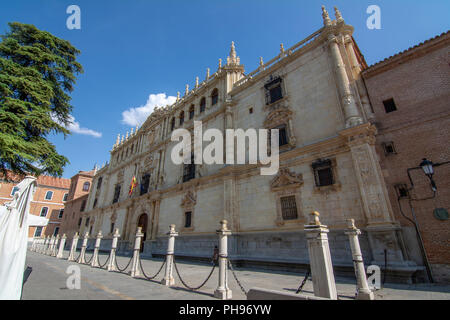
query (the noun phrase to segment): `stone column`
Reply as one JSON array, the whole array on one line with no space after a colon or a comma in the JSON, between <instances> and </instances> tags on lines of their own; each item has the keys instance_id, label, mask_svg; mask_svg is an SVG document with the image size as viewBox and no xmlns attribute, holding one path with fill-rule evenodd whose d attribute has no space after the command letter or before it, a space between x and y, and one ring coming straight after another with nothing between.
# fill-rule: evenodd
<instances>
[{"instance_id":1,"label":"stone column","mask_svg":"<svg viewBox=\"0 0 450 320\"><path fill-rule=\"evenodd\" d=\"M117 271L116 265L115 260L116 262L116 251L118 240L119 236L120 238L119 230L117 227L113 235L112 246L110 254L108 266L107 270L110 271Z\"/></svg>"},{"instance_id":2,"label":"stone column","mask_svg":"<svg viewBox=\"0 0 450 320\"><path fill-rule=\"evenodd\" d=\"M228 281L227 272L228 257L227 238L230 234L231 236L231 231L227 227L227 221L223 219L220 223L222 228L216 231L219 236L219 277L218 286L214 293L215 297L222 300L228 300L232 298L232 291L228 288L227 279Z\"/></svg>"},{"instance_id":3,"label":"stone column","mask_svg":"<svg viewBox=\"0 0 450 320\"><path fill-rule=\"evenodd\" d=\"M358 235L362 233L358 230L354 224L354 219L348 219L348 230L344 233L349 236L350 245L352 253L355 274L357 281L357 287L356 300L374 300L374 296L368 285L365 270L364 264L360 247Z\"/></svg>"},{"instance_id":4,"label":"stone column","mask_svg":"<svg viewBox=\"0 0 450 320\"><path fill-rule=\"evenodd\" d=\"M174 278L172 274L173 268L172 269L173 263L174 250L175 242L175 237L178 236L178 232L176 232L175 227L177 227L173 224L169 226L169 231L167 234L169 238L168 239L168 246L166 256L166 258L165 275L161 282L162 284L166 286L170 286L175 284L175 282Z\"/></svg>"},{"instance_id":5,"label":"stone column","mask_svg":"<svg viewBox=\"0 0 450 320\"><path fill-rule=\"evenodd\" d=\"M321 297L337 300L337 293L330 252L327 234L329 231L326 225L321 225L318 212L312 212L312 220L309 225L305 225L305 229L308 246L312 279L314 291L314 296Z\"/></svg>"},{"instance_id":6,"label":"stone column","mask_svg":"<svg viewBox=\"0 0 450 320\"><path fill-rule=\"evenodd\" d=\"M62 238L61 236L61 240L59 246L58 252L56 257L59 259L61 259L63 258L63 254L66 240L66 234L63 234Z\"/></svg>"},{"instance_id":7,"label":"stone column","mask_svg":"<svg viewBox=\"0 0 450 320\"><path fill-rule=\"evenodd\" d=\"M140 251L140 247L142 238L144 235L141 231L142 227L138 227L136 232L134 248L133 257L130 274L133 277L138 277L140 274L139 267Z\"/></svg>"},{"instance_id":8,"label":"stone column","mask_svg":"<svg viewBox=\"0 0 450 320\"><path fill-rule=\"evenodd\" d=\"M52 249L51 256L56 257L58 249L58 246L60 238L59 233L54 240L53 248Z\"/></svg>"},{"instance_id":9,"label":"stone column","mask_svg":"<svg viewBox=\"0 0 450 320\"><path fill-rule=\"evenodd\" d=\"M331 59L335 70L336 80L341 100L341 104L343 109L345 120L345 125L347 128L364 123L356 104L354 95L353 95L347 73L346 72L345 65L341 55L339 47L337 38L334 34L330 33L328 36L328 41L331 53Z\"/></svg>"},{"instance_id":10,"label":"stone column","mask_svg":"<svg viewBox=\"0 0 450 320\"><path fill-rule=\"evenodd\" d=\"M95 244L93 258L92 257L91 267L98 267L100 266L98 262L98 255L102 237L102 233L101 229L98 233Z\"/></svg>"},{"instance_id":11,"label":"stone column","mask_svg":"<svg viewBox=\"0 0 450 320\"><path fill-rule=\"evenodd\" d=\"M85 259L85 255L87 244L89 237L89 232L86 232L84 237L82 245L81 252L80 256L77 262L81 264L84 264L86 262Z\"/></svg>"},{"instance_id":12,"label":"stone column","mask_svg":"<svg viewBox=\"0 0 450 320\"><path fill-rule=\"evenodd\" d=\"M76 251L77 245L79 238L79 234L80 233L76 232L72 240L71 247L68 259L68 261L75 261L75 253Z\"/></svg>"}]
</instances>

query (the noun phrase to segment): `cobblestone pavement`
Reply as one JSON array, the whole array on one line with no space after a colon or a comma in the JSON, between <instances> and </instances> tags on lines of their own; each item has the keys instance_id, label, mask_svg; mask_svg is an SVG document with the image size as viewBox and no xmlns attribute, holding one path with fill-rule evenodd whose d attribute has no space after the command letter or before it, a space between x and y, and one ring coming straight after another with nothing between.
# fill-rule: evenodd
<instances>
[{"instance_id":1,"label":"cobblestone pavement","mask_svg":"<svg viewBox=\"0 0 450 320\"><path fill-rule=\"evenodd\" d=\"M171 300L186 299L193 300L214 299L213 294L218 282L218 269L217 267L209 281L200 290L193 292L184 288L174 269L175 285L171 288L161 285L160 281L164 275L164 269L155 280L150 281L143 278L135 279L124 273L114 272L70 262L65 259L59 259L28 251L27 256L26 266L33 269L24 285L22 300L51 299L73 300L82 299L109 299L125 299L129 300L140 299ZM244 268L235 268L237 276L246 290L256 287L278 290L294 293L303 279L303 274L262 271ZM427 284L412 285L386 284L384 288L375 292L376 299L437 299L450 300L450 286L443 286ZM205 280L211 269L212 265L183 262L176 262L183 280L191 287L197 286ZM339 299L353 299L355 291L355 282L348 279L336 278ZM80 265L81 277L81 290L71 290L67 288L66 281L69 276L66 271L70 265ZM162 259L143 259L142 263L145 273L150 276L155 274L159 269L162 263ZM245 295L241 290L229 271L229 286L233 293L233 299L245 299ZM312 295L312 282L307 280L302 293L306 295ZM119 256L118 261L119 267L123 268L131 258ZM100 254L100 263L104 263L107 258L107 254ZM87 252L86 256L89 260L93 252ZM67 250L63 256L68 257Z\"/></svg>"}]
</instances>

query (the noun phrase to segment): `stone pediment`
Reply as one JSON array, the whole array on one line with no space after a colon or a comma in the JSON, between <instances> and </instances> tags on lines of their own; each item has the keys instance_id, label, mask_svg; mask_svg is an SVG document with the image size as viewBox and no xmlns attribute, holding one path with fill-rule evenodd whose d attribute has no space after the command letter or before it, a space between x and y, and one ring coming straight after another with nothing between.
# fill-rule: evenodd
<instances>
[{"instance_id":1,"label":"stone pediment","mask_svg":"<svg viewBox=\"0 0 450 320\"><path fill-rule=\"evenodd\" d=\"M278 175L272 180L271 185L271 189L274 190L278 190L286 188L296 188L300 187L303 183L303 179L301 174L292 173L288 168L282 168L281 170L280 168Z\"/></svg>"},{"instance_id":2,"label":"stone pediment","mask_svg":"<svg viewBox=\"0 0 450 320\"><path fill-rule=\"evenodd\" d=\"M181 203L181 207L188 208L186 207L191 207L195 206L196 202L196 196L194 192L190 190L185 194L185 195Z\"/></svg>"},{"instance_id":3,"label":"stone pediment","mask_svg":"<svg viewBox=\"0 0 450 320\"><path fill-rule=\"evenodd\" d=\"M288 107L284 106L281 106L271 111L267 116L264 122L264 126L267 128L270 128L280 124L286 123L288 119L292 119L292 112Z\"/></svg>"}]
</instances>

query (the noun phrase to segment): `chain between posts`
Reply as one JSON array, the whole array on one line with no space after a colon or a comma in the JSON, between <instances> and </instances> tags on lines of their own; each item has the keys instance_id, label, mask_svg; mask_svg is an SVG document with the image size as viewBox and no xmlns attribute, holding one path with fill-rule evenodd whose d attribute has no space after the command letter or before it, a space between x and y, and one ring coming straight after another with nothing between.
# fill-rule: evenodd
<instances>
[{"instance_id":1,"label":"chain between posts","mask_svg":"<svg viewBox=\"0 0 450 320\"><path fill-rule=\"evenodd\" d=\"M108 257L103 265L102 263L101 265L100 261L99 254L97 257L97 261L99 265L100 268L102 268L107 264L110 259L110 255L108 255Z\"/></svg>"},{"instance_id":2,"label":"chain between posts","mask_svg":"<svg viewBox=\"0 0 450 320\"><path fill-rule=\"evenodd\" d=\"M303 288L307 281L310 275L311 271L309 268L308 269L302 282L296 292L296 294L300 293L303 289Z\"/></svg>"},{"instance_id":3,"label":"chain between posts","mask_svg":"<svg viewBox=\"0 0 450 320\"><path fill-rule=\"evenodd\" d=\"M133 256L132 256L129 261L127 265L126 264L125 268L121 269L118 265L117 260L118 260L116 257L115 262L117 268L120 272L124 272L128 267L133 259Z\"/></svg>"},{"instance_id":4,"label":"chain between posts","mask_svg":"<svg viewBox=\"0 0 450 320\"><path fill-rule=\"evenodd\" d=\"M210 273L206 279L200 286L196 287L191 287L185 283L181 277L175 261L175 256L173 256L173 264L175 268L177 274L182 284L188 289L193 291L198 290L204 286L208 281L211 277L214 271L216 266L216 262L214 260L213 263L213 267Z\"/></svg>"},{"instance_id":5,"label":"chain between posts","mask_svg":"<svg viewBox=\"0 0 450 320\"><path fill-rule=\"evenodd\" d=\"M248 292L245 289L242 284L237 277L237 275L235 273L234 269L233 269L231 261L227 258L228 264L232 273L233 276L241 290L246 296Z\"/></svg>"},{"instance_id":6,"label":"chain between posts","mask_svg":"<svg viewBox=\"0 0 450 320\"><path fill-rule=\"evenodd\" d=\"M93 258L94 254L89 258L91 259L87 260L86 260L85 264L90 264Z\"/></svg>"},{"instance_id":7,"label":"chain between posts","mask_svg":"<svg viewBox=\"0 0 450 320\"><path fill-rule=\"evenodd\" d=\"M143 259L139 258L139 265L143 275L147 280L152 280L157 277L163 268L166 262L165 258L160 268L157 273L153 276L151 277L146 274L143 268L142 264L142 260Z\"/></svg>"}]
</instances>

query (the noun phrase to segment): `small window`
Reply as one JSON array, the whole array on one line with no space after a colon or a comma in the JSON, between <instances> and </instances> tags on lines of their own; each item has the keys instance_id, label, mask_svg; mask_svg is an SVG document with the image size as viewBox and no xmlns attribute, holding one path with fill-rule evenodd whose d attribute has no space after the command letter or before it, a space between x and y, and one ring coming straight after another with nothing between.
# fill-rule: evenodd
<instances>
[{"instance_id":1,"label":"small window","mask_svg":"<svg viewBox=\"0 0 450 320\"><path fill-rule=\"evenodd\" d=\"M407 187L406 184L398 184L394 186L396 190L398 198L408 198L409 196L409 192Z\"/></svg>"},{"instance_id":2,"label":"small window","mask_svg":"<svg viewBox=\"0 0 450 320\"><path fill-rule=\"evenodd\" d=\"M171 123L171 131L173 131L175 127L175 118L172 118Z\"/></svg>"},{"instance_id":3,"label":"small window","mask_svg":"<svg viewBox=\"0 0 450 320\"><path fill-rule=\"evenodd\" d=\"M383 101L383 103L385 110L386 113L389 113L397 110L397 108L393 98Z\"/></svg>"},{"instance_id":4,"label":"small window","mask_svg":"<svg viewBox=\"0 0 450 320\"><path fill-rule=\"evenodd\" d=\"M195 109L194 105L191 105L189 111L189 119L193 119L195 114Z\"/></svg>"},{"instance_id":5,"label":"small window","mask_svg":"<svg viewBox=\"0 0 450 320\"><path fill-rule=\"evenodd\" d=\"M218 89L216 88L212 91L211 98L211 105L214 105L218 103Z\"/></svg>"},{"instance_id":6,"label":"small window","mask_svg":"<svg viewBox=\"0 0 450 320\"><path fill-rule=\"evenodd\" d=\"M55 227L53 235L54 236L58 235L59 231L59 227Z\"/></svg>"},{"instance_id":7,"label":"small window","mask_svg":"<svg viewBox=\"0 0 450 320\"><path fill-rule=\"evenodd\" d=\"M114 231L115 223L112 222L110 228L110 233L112 234Z\"/></svg>"},{"instance_id":8,"label":"small window","mask_svg":"<svg viewBox=\"0 0 450 320\"><path fill-rule=\"evenodd\" d=\"M150 174L144 174L146 175L142 176L140 187L140 195L146 194L148 192L149 188L150 178Z\"/></svg>"},{"instance_id":9,"label":"small window","mask_svg":"<svg viewBox=\"0 0 450 320\"><path fill-rule=\"evenodd\" d=\"M46 217L48 212L48 207L42 207L41 210L40 216L42 217Z\"/></svg>"},{"instance_id":10,"label":"small window","mask_svg":"<svg viewBox=\"0 0 450 320\"><path fill-rule=\"evenodd\" d=\"M274 128L279 130L279 147L286 145L290 142L289 141L287 133L286 125L284 125ZM270 148L271 142L271 133L269 129L268 136L268 144Z\"/></svg>"},{"instance_id":11,"label":"small window","mask_svg":"<svg viewBox=\"0 0 450 320\"><path fill-rule=\"evenodd\" d=\"M91 226L89 230L89 235L92 235L93 226Z\"/></svg>"},{"instance_id":12,"label":"small window","mask_svg":"<svg viewBox=\"0 0 450 320\"><path fill-rule=\"evenodd\" d=\"M282 81L281 77L272 78L272 76L268 83L265 84L266 96L266 104L268 105L273 103L283 98Z\"/></svg>"},{"instance_id":13,"label":"small window","mask_svg":"<svg viewBox=\"0 0 450 320\"><path fill-rule=\"evenodd\" d=\"M184 164L183 177L183 182L186 182L190 180L195 178L195 168L194 157L194 153L192 153L191 156L191 164Z\"/></svg>"},{"instance_id":14,"label":"small window","mask_svg":"<svg viewBox=\"0 0 450 320\"><path fill-rule=\"evenodd\" d=\"M282 216L283 220L292 220L297 219L298 215L297 214L297 209L295 196L290 196L286 197L282 197L280 198L281 204Z\"/></svg>"},{"instance_id":15,"label":"small window","mask_svg":"<svg viewBox=\"0 0 450 320\"><path fill-rule=\"evenodd\" d=\"M40 227L36 227L34 235L34 237L40 237L42 233L43 228L41 225Z\"/></svg>"},{"instance_id":16,"label":"small window","mask_svg":"<svg viewBox=\"0 0 450 320\"><path fill-rule=\"evenodd\" d=\"M97 185L97 189L98 191L101 187L102 183L102 178L101 176L98 180Z\"/></svg>"},{"instance_id":17,"label":"small window","mask_svg":"<svg viewBox=\"0 0 450 320\"><path fill-rule=\"evenodd\" d=\"M204 112L206 108L206 100L203 96L200 102L200 113Z\"/></svg>"},{"instance_id":18,"label":"small window","mask_svg":"<svg viewBox=\"0 0 450 320\"><path fill-rule=\"evenodd\" d=\"M97 202L98 201L97 198L94 199L93 208L96 208Z\"/></svg>"},{"instance_id":19,"label":"small window","mask_svg":"<svg viewBox=\"0 0 450 320\"><path fill-rule=\"evenodd\" d=\"M180 126L183 125L185 116L184 113L184 112L183 110L180 114L179 118L179 122Z\"/></svg>"},{"instance_id":20,"label":"small window","mask_svg":"<svg viewBox=\"0 0 450 320\"><path fill-rule=\"evenodd\" d=\"M88 217L85 222L85 227L87 227L89 225L90 217Z\"/></svg>"},{"instance_id":21,"label":"small window","mask_svg":"<svg viewBox=\"0 0 450 320\"><path fill-rule=\"evenodd\" d=\"M114 193L113 203L114 203L118 202L120 195L121 190L121 186L120 185L116 185Z\"/></svg>"},{"instance_id":22,"label":"small window","mask_svg":"<svg viewBox=\"0 0 450 320\"><path fill-rule=\"evenodd\" d=\"M249 114L253 114L253 108L249 108Z\"/></svg>"},{"instance_id":23,"label":"small window","mask_svg":"<svg viewBox=\"0 0 450 320\"><path fill-rule=\"evenodd\" d=\"M395 151L394 143L392 142L387 142L382 144L383 146L384 152L386 156L388 155L395 154L396 154L396 149Z\"/></svg>"},{"instance_id":24,"label":"small window","mask_svg":"<svg viewBox=\"0 0 450 320\"><path fill-rule=\"evenodd\" d=\"M331 160L319 160L315 162L312 165L314 172L315 180L317 188L318 187L328 186L334 184L333 172L332 167Z\"/></svg>"},{"instance_id":25,"label":"small window","mask_svg":"<svg viewBox=\"0 0 450 320\"><path fill-rule=\"evenodd\" d=\"M68 195L68 193L65 193L63 197L63 202L67 201Z\"/></svg>"},{"instance_id":26,"label":"small window","mask_svg":"<svg viewBox=\"0 0 450 320\"><path fill-rule=\"evenodd\" d=\"M192 216L192 212L190 211L186 212L185 213L185 228L190 228L191 226L192 220L191 222Z\"/></svg>"},{"instance_id":27,"label":"small window","mask_svg":"<svg viewBox=\"0 0 450 320\"><path fill-rule=\"evenodd\" d=\"M45 200L52 200L53 194L53 192L51 191L47 191L45 198Z\"/></svg>"},{"instance_id":28,"label":"small window","mask_svg":"<svg viewBox=\"0 0 450 320\"><path fill-rule=\"evenodd\" d=\"M19 187L13 187L11 194L12 197L19 189Z\"/></svg>"},{"instance_id":29,"label":"small window","mask_svg":"<svg viewBox=\"0 0 450 320\"><path fill-rule=\"evenodd\" d=\"M61 219L62 218L64 213L64 209L60 209L60 212L58 218Z\"/></svg>"},{"instance_id":30,"label":"small window","mask_svg":"<svg viewBox=\"0 0 450 320\"><path fill-rule=\"evenodd\" d=\"M78 227L80 227L82 223L82 218L79 218L78 225Z\"/></svg>"},{"instance_id":31,"label":"small window","mask_svg":"<svg viewBox=\"0 0 450 320\"><path fill-rule=\"evenodd\" d=\"M86 204L86 200L83 200L80 208L80 212L84 212Z\"/></svg>"}]
</instances>

